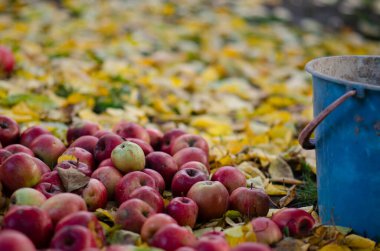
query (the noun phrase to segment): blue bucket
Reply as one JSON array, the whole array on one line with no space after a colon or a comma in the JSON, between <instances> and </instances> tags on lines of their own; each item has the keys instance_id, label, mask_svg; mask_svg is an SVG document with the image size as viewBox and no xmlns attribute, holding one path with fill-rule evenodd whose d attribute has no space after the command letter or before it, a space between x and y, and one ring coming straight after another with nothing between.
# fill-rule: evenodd
<instances>
[{"instance_id":1,"label":"blue bucket","mask_svg":"<svg viewBox=\"0 0 380 251\"><path fill-rule=\"evenodd\" d=\"M332 224L351 228L357 233L380 242L380 56L336 56L316 59L307 64L306 69L313 76L314 114L315 118L299 135L300 144L306 149L315 149L317 165L318 203L320 217L323 224ZM309 138L315 129L315 139Z\"/></svg>"}]
</instances>

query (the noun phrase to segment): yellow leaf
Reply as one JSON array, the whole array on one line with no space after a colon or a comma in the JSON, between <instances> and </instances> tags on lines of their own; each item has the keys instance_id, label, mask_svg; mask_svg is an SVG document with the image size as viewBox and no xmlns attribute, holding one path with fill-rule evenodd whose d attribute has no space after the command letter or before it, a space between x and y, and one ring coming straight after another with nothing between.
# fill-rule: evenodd
<instances>
[{"instance_id":1,"label":"yellow leaf","mask_svg":"<svg viewBox=\"0 0 380 251\"><path fill-rule=\"evenodd\" d=\"M282 196L287 194L288 192L288 191L287 187L280 185L275 185L271 183L270 183L266 186L265 190L268 195L273 196Z\"/></svg>"},{"instance_id":2,"label":"yellow leaf","mask_svg":"<svg viewBox=\"0 0 380 251\"><path fill-rule=\"evenodd\" d=\"M230 124L219 118L214 117L205 115L206 116L200 116L195 118L191 121L190 125L199 129L205 130L210 134L216 136L224 136L228 135L232 133L232 129Z\"/></svg>"},{"instance_id":3,"label":"yellow leaf","mask_svg":"<svg viewBox=\"0 0 380 251\"><path fill-rule=\"evenodd\" d=\"M255 242L256 238L255 234L252 229L252 225L250 223L241 226L237 226L224 230L224 233L227 241L231 247L237 246L238 244L246 242Z\"/></svg>"},{"instance_id":4,"label":"yellow leaf","mask_svg":"<svg viewBox=\"0 0 380 251\"><path fill-rule=\"evenodd\" d=\"M344 240L344 243L351 248L355 249L359 249L363 251L369 251L373 250L376 244L375 242L367 238L362 237L354 234L349 234L351 235L346 236Z\"/></svg>"},{"instance_id":5,"label":"yellow leaf","mask_svg":"<svg viewBox=\"0 0 380 251\"><path fill-rule=\"evenodd\" d=\"M63 154L58 158L57 163L60 163L64 161L77 161L77 157L73 155L69 154Z\"/></svg>"},{"instance_id":6,"label":"yellow leaf","mask_svg":"<svg viewBox=\"0 0 380 251\"><path fill-rule=\"evenodd\" d=\"M344 245L339 245L335 243L330 243L332 244L329 244L321 248L320 251L350 251L350 248Z\"/></svg>"}]
</instances>

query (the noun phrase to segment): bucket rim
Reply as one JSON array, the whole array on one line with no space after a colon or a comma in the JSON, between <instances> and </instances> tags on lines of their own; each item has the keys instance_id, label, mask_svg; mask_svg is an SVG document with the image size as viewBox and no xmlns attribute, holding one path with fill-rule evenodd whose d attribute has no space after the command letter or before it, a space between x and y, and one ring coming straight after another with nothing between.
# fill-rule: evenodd
<instances>
[{"instance_id":1,"label":"bucket rim","mask_svg":"<svg viewBox=\"0 0 380 251\"><path fill-rule=\"evenodd\" d=\"M308 62L305 67L305 70L313 76L339 84L346 85L346 86L355 87L360 86L366 89L380 91L380 82L379 85L373 85L365 83L354 81L347 80L340 78L330 76L317 71L313 68L313 64L318 61L322 59L343 58L372 58L379 59L380 61L380 56L376 55L341 55L337 56L329 56L316 58Z\"/></svg>"}]
</instances>

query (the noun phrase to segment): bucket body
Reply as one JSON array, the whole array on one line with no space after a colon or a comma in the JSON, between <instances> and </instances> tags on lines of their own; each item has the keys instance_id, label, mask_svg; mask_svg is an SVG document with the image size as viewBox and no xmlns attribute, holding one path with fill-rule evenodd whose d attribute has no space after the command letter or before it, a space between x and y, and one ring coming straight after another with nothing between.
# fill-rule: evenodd
<instances>
[{"instance_id":1,"label":"bucket body","mask_svg":"<svg viewBox=\"0 0 380 251\"><path fill-rule=\"evenodd\" d=\"M315 143L317 166L318 198L319 213L323 224L351 227L358 234L380 241L380 57L360 56L341 56L316 59L308 63L306 70L313 75L314 107L314 116L318 115L328 106L351 89L357 90L357 95L348 99L327 116L317 128L315 132Z\"/></svg>"}]
</instances>

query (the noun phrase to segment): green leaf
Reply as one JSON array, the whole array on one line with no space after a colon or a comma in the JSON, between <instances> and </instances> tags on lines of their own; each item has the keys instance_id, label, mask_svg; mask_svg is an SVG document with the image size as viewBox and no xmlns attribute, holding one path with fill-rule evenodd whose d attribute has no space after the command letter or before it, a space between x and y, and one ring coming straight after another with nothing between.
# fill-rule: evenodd
<instances>
[{"instance_id":1,"label":"green leaf","mask_svg":"<svg viewBox=\"0 0 380 251\"><path fill-rule=\"evenodd\" d=\"M240 212L235 210L229 210L225 213L225 217L227 217L233 220L235 219L242 218L242 216Z\"/></svg>"}]
</instances>

